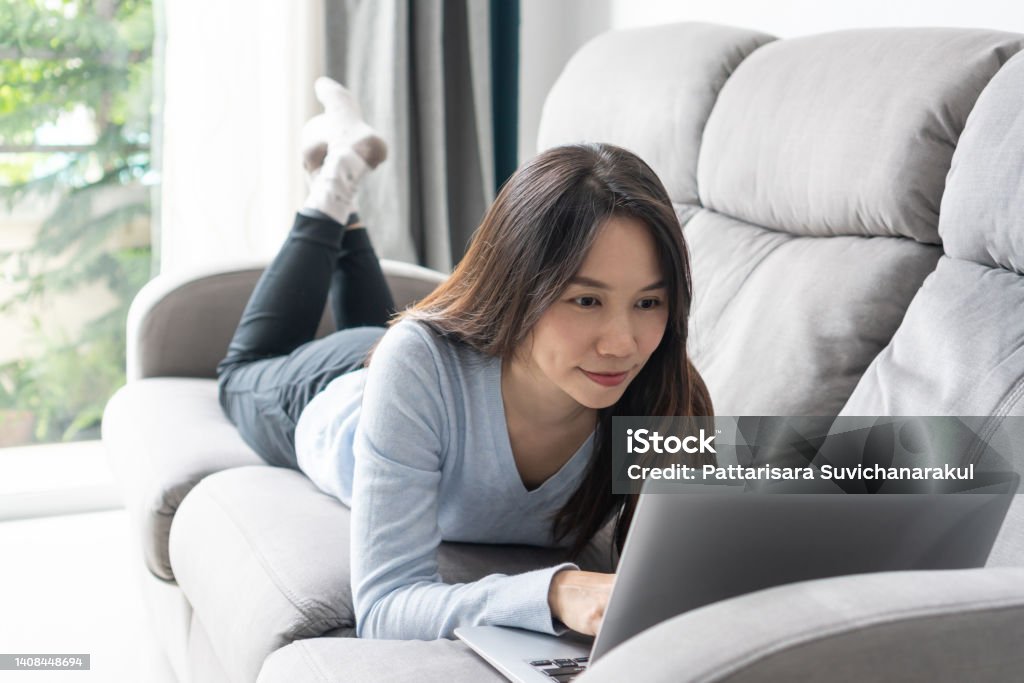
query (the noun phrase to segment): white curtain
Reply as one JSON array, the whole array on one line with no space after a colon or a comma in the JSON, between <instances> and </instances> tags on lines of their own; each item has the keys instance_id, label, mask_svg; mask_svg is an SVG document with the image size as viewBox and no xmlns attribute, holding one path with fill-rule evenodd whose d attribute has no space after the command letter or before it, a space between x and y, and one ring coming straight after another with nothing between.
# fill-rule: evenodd
<instances>
[{"instance_id":1,"label":"white curtain","mask_svg":"<svg viewBox=\"0 0 1024 683\"><path fill-rule=\"evenodd\" d=\"M162 160L162 191L159 244L161 272L190 271L273 258L307 192L300 161L299 137L302 123L320 110L311 91L314 79L323 73L323 0L234 0L219 2L200 0L170 0L164 3L166 34Z\"/></svg>"},{"instance_id":2,"label":"white curtain","mask_svg":"<svg viewBox=\"0 0 1024 683\"><path fill-rule=\"evenodd\" d=\"M166 33L162 158L162 189L159 244L161 272L202 270L268 260L274 256L307 192L299 158L301 124L321 110L313 95L312 82L324 73L350 86L360 99L366 118L388 139L389 159L363 182L360 195L361 211L380 256L429 266L447 273L458 259L494 196L494 163L491 98L489 1L481 0L270 0L232 1L168 0L165 5Z\"/></svg>"}]
</instances>

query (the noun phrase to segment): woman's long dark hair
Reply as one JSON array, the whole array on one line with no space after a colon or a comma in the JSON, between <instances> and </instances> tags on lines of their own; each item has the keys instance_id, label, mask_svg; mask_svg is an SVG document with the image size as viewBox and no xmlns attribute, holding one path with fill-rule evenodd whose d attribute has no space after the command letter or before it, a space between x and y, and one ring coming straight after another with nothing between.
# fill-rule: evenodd
<instances>
[{"instance_id":1,"label":"woman's long dark hair","mask_svg":"<svg viewBox=\"0 0 1024 683\"><path fill-rule=\"evenodd\" d=\"M689 263L680 225L665 188L651 168L635 154L610 144L579 144L548 149L524 165L507 181L473 236L468 251L449 278L424 299L395 317L390 324L406 318L422 321L439 333L489 355L510 359L541 316L562 293L579 269L604 223L613 215L633 217L651 230L668 293L668 322L661 342L617 403L599 411L594 456L581 484L552 520L555 539L571 538L571 555L576 558L595 534L617 513L614 540L620 552L636 506L636 496L612 494L612 416L711 416L712 404L704 382L686 354L687 326L692 293Z\"/></svg>"}]
</instances>

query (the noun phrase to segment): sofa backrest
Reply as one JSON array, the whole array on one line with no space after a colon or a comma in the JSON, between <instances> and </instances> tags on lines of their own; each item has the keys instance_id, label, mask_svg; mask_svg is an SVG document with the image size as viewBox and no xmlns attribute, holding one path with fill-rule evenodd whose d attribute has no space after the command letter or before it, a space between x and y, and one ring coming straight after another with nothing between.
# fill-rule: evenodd
<instances>
[{"instance_id":1,"label":"sofa backrest","mask_svg":"<svg viewBox=\"0 0 1024 683\"><path fill-rule=\"evenodd\" d=\"M945 251L934 272L927 277L890 344L872 363L843 410L845 414L942 415L1024 416L1024 52L1008 62L982 91L956 147L942 200L938 231Z\"/></svg>"},{"instance_id":2,"label":"sofa backrest","mask_svg":"<svg viewBox=\"0 0 1024 683\"><path fill-rule=\"evenodd\" d=\"M585 140L610 142L635 150L661 175L677 209L691 253L694 287L689 352L708 384L718 415L837 415L868 366L892 338L918 288L940 259L939 210L953 151L979 93L1007 59L1024 47L1024 36L994 31L959 29L864 29L782 40L737 29L696 24L679 24L607 34L584 46L565 69L545 105L538 147Z\"/></svg>"},{"instance_id":3,"label":"sofa backrest","mask_svg":"<svg viewBox=\"0 0 1024 683\"><path fill-rule=\"evenodd\" d=\"M603 33L585 45L571 58L545 101L538 134L538 150L579 141L610 142L634 151L657 172L682 217L690 215L700 207L697 180L697 163L703 131L719 92L730 75L751 52L776 38L767 34L739 28L700 23L681 24Z\"/></svg>"}]
</instances>

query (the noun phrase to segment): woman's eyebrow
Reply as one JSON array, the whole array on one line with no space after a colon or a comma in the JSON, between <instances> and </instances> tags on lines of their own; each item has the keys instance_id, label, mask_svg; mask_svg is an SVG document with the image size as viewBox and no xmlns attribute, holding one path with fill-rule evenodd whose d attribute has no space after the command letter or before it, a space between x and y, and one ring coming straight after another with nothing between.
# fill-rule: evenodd
<instances>
[{"instance_id":1,"label":"woman's eyebrow","mask_svg":"<svg viewBox=\"0 0 1024 683\"><path fill-rule=\"evenodd\" d=\"M570 285L576 284L606 290L610 289L610 286L598 280L582 276L575 276L568 281ZM639 291L646 291L664 288L666 283L663 279L639 289Z\"/></svg>"}]
</instances>

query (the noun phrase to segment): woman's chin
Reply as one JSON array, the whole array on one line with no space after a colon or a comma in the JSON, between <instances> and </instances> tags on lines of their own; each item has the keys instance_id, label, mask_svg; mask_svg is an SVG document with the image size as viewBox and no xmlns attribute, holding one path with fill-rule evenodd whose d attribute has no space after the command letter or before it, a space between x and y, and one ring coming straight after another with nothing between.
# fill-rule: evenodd
<instances>
[{"instance_id":1,"label":"woman's chin","mask_svg":"<svg viewBox=\"0 0 1024 683\"><path fill-rule=\"evenodd\" d=\"M617 386L615 391L606 391L596 395L595 392L580 393L574 397L579 404L587 408L597 410L607 408L615 404L622 396L624 392Z\"/></svg>"}]
</instances>

